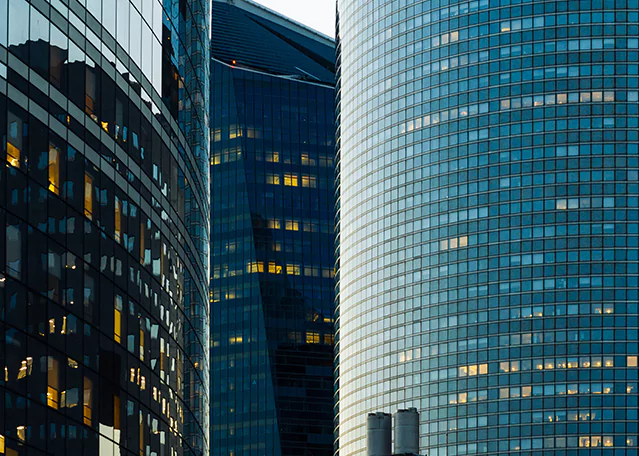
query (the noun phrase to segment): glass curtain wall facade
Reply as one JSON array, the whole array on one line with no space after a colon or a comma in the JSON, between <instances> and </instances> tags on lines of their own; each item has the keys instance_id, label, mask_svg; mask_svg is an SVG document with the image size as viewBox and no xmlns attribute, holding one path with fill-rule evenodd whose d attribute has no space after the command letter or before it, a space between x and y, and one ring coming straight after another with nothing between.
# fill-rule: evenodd
<instances>
[{"instance_id":1,"label":"glass curtain wall facade","mask_svg":"<svg viewBox=\"0 0 639 456\"><path fill-rule=\"evenodd\" d=\"M340 60L339 262L337 415L339 455L364 453L366 412L419 408L421 452L434 456L472 454L637 455L638 303L639 159L638 6L637 0L547 1L365 1L339 0Z\"/></svg>"},{"instance_id":2,"label":"glass curtain wall facade","mask_svg":"<svg viewBox=\"0 0 639 456\"><path fill-rule=\"evenodd\" d=\"M333 455L333 330L332 317L334 297L333 251L334 107L334 42L251 2L237 1L232 4L214 1L213 6L211 139L211 219L212 233L211 256L211 454L216 456L261 455Z\"/></svg>"},{"instance_id":3,"label":"glass curtain wall facade","mask_svg":"<svg viewBox=\"0 0 639 456\"><path fill-rule=\"evenodd\" d=\"M208 455L208 318L209 146L208 125L210 9L206 1L108 0L0 0L0 365L0 455Z\"/></svg>"}]
</instances>

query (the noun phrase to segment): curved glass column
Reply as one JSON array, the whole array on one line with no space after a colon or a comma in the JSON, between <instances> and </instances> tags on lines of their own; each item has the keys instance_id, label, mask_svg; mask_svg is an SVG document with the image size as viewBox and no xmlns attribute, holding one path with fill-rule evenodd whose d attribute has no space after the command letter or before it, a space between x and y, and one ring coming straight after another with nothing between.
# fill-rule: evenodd
<instances>
[{"instance_id":1,"label":"curved glass column","mask_svg":"<svg viewBox=\"0 0 639 456\"><path fill-rule=\"evenodd\" d=\"M637 1L398 1L364 2L338 1L340 41L339 273L337 415L339 454L348 455L365 452L365 413L415 407L420 411L420 452L432 455L493 454L596 455L637 453L638 219L638 22Z\"/></svg>"},{"instance_id":2,"label":"curved glass column","mask_svg":"<svg viewBox=\"0 0 639 456\"><path fill-rule=\"evenodd\" d=\"M208 259L209 194L208 137L208 53L209 7L206 1L109 0L53 1L0 0L0 213L0 411L0 454L200 455L208 453Z\"/></svg>"}]
</instances>

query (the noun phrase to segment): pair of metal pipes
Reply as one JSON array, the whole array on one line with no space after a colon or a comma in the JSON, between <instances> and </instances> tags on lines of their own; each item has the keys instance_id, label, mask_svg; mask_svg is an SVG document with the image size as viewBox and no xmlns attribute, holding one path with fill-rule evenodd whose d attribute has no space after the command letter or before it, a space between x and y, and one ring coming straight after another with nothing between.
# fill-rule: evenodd
<instances>
[{"instance_id":1,"label":"pair of metal pipes","mask_svg":"<svg viewBox=\"0 0 639 456\"><path fill-rule=\"evenodd\" d=\"M395 414L394 418L395 424L395 451L392 453L391 446L392 439L391 434L391 415L386 413L370 413L367 418L367 456L386 456L411 454L415 455L419 455L419 414L416 408L410 408L406 410L398 410Z\"/></svg>"}]
</instances>

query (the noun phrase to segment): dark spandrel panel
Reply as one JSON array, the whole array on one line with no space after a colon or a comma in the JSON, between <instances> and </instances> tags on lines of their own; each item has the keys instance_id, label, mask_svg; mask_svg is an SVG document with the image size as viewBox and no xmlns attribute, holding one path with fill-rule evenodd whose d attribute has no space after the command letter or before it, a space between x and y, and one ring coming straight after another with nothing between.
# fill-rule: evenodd
<instances>
[{"instance_id":1,"label":"dark spandrel panel","mask_svg":"<svg viewBox=\"0 0 639 456\"><path fill-rule=\"evenodd\" d=\"M335 55L334 46L327 45L258 15L244 10L229 3L214 1L212 11L213 34L211 44L212 57L226 63L239 67L252 68L274 74L290 76L307 80L311 82L319 82L334 85Z\"/></svg>"}]
</instances>

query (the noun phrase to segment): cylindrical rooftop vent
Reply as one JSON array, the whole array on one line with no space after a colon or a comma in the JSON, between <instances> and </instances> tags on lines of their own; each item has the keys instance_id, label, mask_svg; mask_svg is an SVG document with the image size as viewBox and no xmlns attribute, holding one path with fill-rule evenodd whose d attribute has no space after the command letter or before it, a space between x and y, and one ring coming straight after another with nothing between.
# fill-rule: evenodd
<instances>
[{"instance_id":1,"label":"cylindrical rooftop vent","mask_svg":"<svg viewBox=\"0 0 639 456\"><path fill-rule=\"evenodd\" d=\"M406 410L398 410L395 415L395 449L394 454L400 455L403 454L419 454L419 414L416 408L410 408Z\"/></svg>"},{"instance_id":2,"label":"cylindrical rooftop vent","mask_svg":"<svg viewBox=\"0 0 639 456\"><path fill-rule=\"evenodd\" d=\"M377 413L369 413L367 419L367 456L392 456L391 439L391 415L386 413L379 412Z\"/></svg>"}]
</instances>

